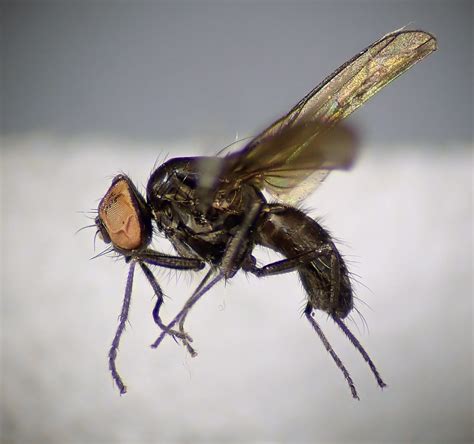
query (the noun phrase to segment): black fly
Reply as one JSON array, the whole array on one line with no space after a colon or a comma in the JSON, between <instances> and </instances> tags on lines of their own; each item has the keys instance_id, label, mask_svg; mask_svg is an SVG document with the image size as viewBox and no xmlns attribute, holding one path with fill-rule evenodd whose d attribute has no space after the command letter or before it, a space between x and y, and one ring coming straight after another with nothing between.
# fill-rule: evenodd
<instances>
[{"instance_id":1,"label":"black fly","mask_svg":"<svg viewBox=\"0 0 474 444\"><path fill-rule=\"evenodd\" d=\"M171 159L156 169L148 181L145 199L126 175L117 175L99 205L96 223L100 237L130 264L120 322L109 353L109 365L113 378L121 393L126 393L126 388L116 368L115 362L119 343L128 315L135 265L139 264L158 298L152 316L162 332L152 346L156 348L167 334L183 343L193 357L196 353L191 345L192 339L184 330L185 319L193 305L214 285L222 279L230 279L240 270L262 277L297 271L307 294L307 304L304 313L346 379L353 397L358 399L356 388L347 370L331 346L313 317L314 310L323 310L332 318L362 355L370 367L380 387L386 386L371 359L343 321L353 308L353 295L347 267L329 235L318 223L290 204L297 203L313 191L332 169L349 168L354 160L356 142L351 131L337 124L392 80L436 49L436 39L426 32L401 30L387 35L352 58L328 77L285 115L252 140L241 150L224 157L192 157ZM160 318L160 308L163 302L162 291L148 265L164 267L179 270L201 270L208 264L209 271L176 317L166 326ZM258 268L252 252L257 245L269 248L283 255L285 259ZM149 249L154 225L172 244L178 255L172 256ZM275 203L268 203L263 191L277 199Z\"/></svg>"}]
</instances>

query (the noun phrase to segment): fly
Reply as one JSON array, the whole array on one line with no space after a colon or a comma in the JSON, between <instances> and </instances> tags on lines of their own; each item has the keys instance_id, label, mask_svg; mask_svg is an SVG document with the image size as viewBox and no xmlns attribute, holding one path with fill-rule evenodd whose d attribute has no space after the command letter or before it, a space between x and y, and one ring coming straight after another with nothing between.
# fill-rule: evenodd
<instances>
[{"instance_id":1,"label":"fly","mask_svg":"<svg viewBox=\"0 0 474 444\"><path fill-rule=\"evenodd\" d=\"M357 144L353 133L339 123L384 86L436 49L436 38L423 31L399 30L385 36L362 51L331 74L286 114L250 141L243 149L223 157L188 157L171 159L157 168L148 181L145 199L126 175L117 175L99 205L95 221L100 237L130 264L119 324L109 352L109 368L121 394L126 393L126 387L116 368L117 350L128 316L135 266L139 265L153 289L157 298L152 317L162 332L151 347L157 348L167 334L182 343L193 357L197 355L190 336L184 329L185 320L193 305L220 280L232 278L239 270L261 277L297 271L307 295L307 302L304 314L347 381L353 398L359 399L355 385L348 371L331 346L313 316L315 310L322 310L332 318L367 362L381 389L386 385L368 354L343 321L353 308L353 292L347 267L328 232L294 205L312 193L332 169L347 169L353 164ZM174 319L167 325L161 320L160 311L163 301L163 292L148 265L180 270L200 270L208 266L208 272ZM263 246L284 255L284 259L259 267L252 253L256 246ZM176 255L163 254L150 248L154 227L170 241L176 251ZM264 192L275 198L274 202L267 201Z\"/></svg>"}]
</instances>

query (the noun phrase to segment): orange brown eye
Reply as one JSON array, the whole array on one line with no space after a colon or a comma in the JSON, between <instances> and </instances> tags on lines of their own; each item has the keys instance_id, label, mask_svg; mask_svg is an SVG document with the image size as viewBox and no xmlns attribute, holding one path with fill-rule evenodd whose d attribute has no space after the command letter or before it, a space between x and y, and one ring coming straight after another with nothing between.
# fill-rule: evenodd
<instances>
[{"instance_id":1,"label":"orange brown eye","mask_svg":"<svg viewBox=\"0 0 474 444\"><path fill-rule=\"evenodd\" d=\"M139 218L138 210L134 204L134 198L131 193L130 186L126 180L122 179L114 183L102 200L99 206L99 217L109 236L113 244L122 249L127 250L132 250L137 248L142 244L143 236Z\"/></svg>"}]
</instances>

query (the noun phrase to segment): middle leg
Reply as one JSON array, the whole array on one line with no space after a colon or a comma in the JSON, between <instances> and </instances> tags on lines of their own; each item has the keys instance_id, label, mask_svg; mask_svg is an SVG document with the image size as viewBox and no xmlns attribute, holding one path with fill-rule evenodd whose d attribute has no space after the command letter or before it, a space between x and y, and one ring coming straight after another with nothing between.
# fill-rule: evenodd
<instances>
[{"instance_id":1,"label":"middle leg","mask_svg":"<svg viewBox=\"0 0 474 444\"><path fill-rule=\"evenodd\" d=\"M168 328L172 328L175 324L179 322L180 333L189 337L184 331L184 323L187 316L193 305L208 291L218 282L223 278L227 279L233 276L241 266L242 260L248 250L250 242L247 238L248 232L254 224L260 213L262 206L261 201L250 205L243 222L239 230L230 240L225 253L221 261L217 275L208 283L206 284L210 277L216 270L212 268L185 304L182 309L168 326ZM196 352L186 340L182 341L192 356L196 356ZM158 347L164 337L164 331L152 345L153 348Z\"/></svg>"}]
</instances>

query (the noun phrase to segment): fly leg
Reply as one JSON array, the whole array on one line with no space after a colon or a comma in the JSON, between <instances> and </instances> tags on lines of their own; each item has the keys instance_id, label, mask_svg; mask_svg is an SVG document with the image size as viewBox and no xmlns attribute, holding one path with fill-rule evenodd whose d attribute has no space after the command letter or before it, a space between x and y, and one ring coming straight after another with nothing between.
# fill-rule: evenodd
<instances>
[{"instance_id":1,"label":"fly leg","mask_svg":"<svg viewBox=\"0 0 474 444\"><path fill-rule=\"evenodd\" d=\"M148 266L145 263L141 262L140 263L142 270L154 291L155 295L157 299L155 306L152 313L155 323L164 331L170 334L177 343L176 337L182 339L186 336L182 335L179 331L168 329L161 319L159 312L164 301L163 294L161 288L152 272ZM188 337L187 340L193 340Z\"/></svg>"},{"instance_id":2,"label":"fly leg","mask_svg":"<svg viewBox=\"0 0 474 444\"><path fill-rule=\"evenodd\" d=\"M155 265L178 270L199 270L206 266L204 262L198 259L175 256L164 255L151 250L147 250L139 255L142 261ZM165 332L169 333L175 341L178 338L187 343L192 342L192 338L184 332L179 332L176 330L169 329L162 321L159 314L160 309L164 301L162 291L154 276L146 265L142 262L140 262L143 271L158 298L153 311L153 317L157 325Z\"/></svg>"},{"instance_id":3,"label":"fly leg","mask_svg":"<svg viewBox=\"0 0 474 444\"><path fill-rule=\"evenodd\" d=\"M331 246L325 245L321 247L307 252L305 252L297 255L291 258L281 260L259 267L256 264L255 256L249 255L243 263L242 268L245 272L249 272L258 277L263 277L287 273L297 271L298 267L307 263L315 260L322 256L332 252Z\"/></svg>"},{"instance_id":4,"label":"fly leg","mask_svg":"<svg viewBox=\"0 0 474 444\"><path fill-rule=\"evenodd\" d=\"M216 270L212 268L199 285L185 304L182 309L168 326L168 328L172 328L175 324L179 322L180 333L187 335L184 331L184 322L189 312L196 302L219 281L225 278L230 278L238 271L242 259L249 247L249 243L246 241L248 232L254 224L260 213L263 204L259 202L251 205L242 224L241 223L240 229L233 238L229 241L226 252L223 257L217 273L213 279L209 282L210 277L214 274ZM150 346L157 348L165 336L165 332L162 332L155 342ZM183 342L192 356L196 356L196 352L185 339Z\"/></svg>"},{"instance_id":5,"label":"fly leg","mask_svg":"<svg viewBox=\"0 0 474 444\"><path fill-rule=\"evenodd\" d=\"M130 304L133 281L135 265L135 261L132 260L130 264L124 298L121 311L119 318L119 324L117 329L108 355L109 359L109 368L114 381L122 395L126 393L126 387L116 367L115 361L116 359L121 336L125 328L126 322L127 321Z\"/></svg>"},{"instance_id":6,"label":"fly leg","mask_svg":"<svg viewBox=\"0 0 474 444\"><path fill-rule=\"evenodd\" d=\"M333 315L332 318L341 329L346 335L350 341L359 352L367 363L373 374L380 388L386 387L387 385L382 379L375 365L365 350L362 345L345 324L343 320L338 317Z\"/></svg>"},{"instance_id":7,"label":"fly leg","mask_svg":"<svg viewBox=\"0 0 474 444\"><path fill-rule=\"evenodd\" d=\"M327 246L323 246L322 248L301 254L291 258L278 261L268 264L262 267L257 267L255 257L249 255L242 267L244 271L250 272L258 277L263 277L297 271L298 266L315 260L322 255L330 255L331 294L331 298L335 298L338 287L339 288L341 276L337 261L331 248ZM313 316L313 307L308 303L304 312L305 316L308 320L320 338L324 346L331 356L336 364L343 374L350 388L352 395L355 399L359 399L354 383L349 373L340 359L335 352L319 326ZM334 314L330 314L334 321L344 333L366 361L375 377L379 387L383 388L386 386L373 362L359 341L352 333L341 318Z\"/></svg>"},{"instance_id":8,"label":"fly leg","mask_svg":"<svg viewBox=\"0 0 474 444\"><path fill-rule=\"evenodd\" d=\"M176 256L164 254L158 252L150 249L145 250L135 254L132 256L140 262L144 262L148 264L176 270L192 270L197 271L203 269L206 263L199 259L181 256Z\"/></svg>"},{"instance_id":9,"label":"fly leg","mask_svg":"<svg viewBox=\"0 0 474 444\"><path fill-rule=\"evenodd\" d=\"M313 307L308 303L306 307L304 312L305 316L308 320L319 337L324 346L333 359L336 364L343 374L348 384L352 394L353 398L359 400L359 397L353 381L349 373L344 365L338 356L335 352L313 316Z\"/></svg>"},{"instance_id":10,"label":"fly leg","mask_svg":"<svg viewBox=\"0 0 474 444\"><path fill-rule=\"evenodd\" d=\"M250 272L258 277L263 277L297 271L298 267L309 262L311 262L322 256L326 256L332 253L332 249L329 246L325 245L317 249L300 254L294 257L274 262L261 267L257 267L255 257L250 255L245 262L243 267L244 271ZM354 383L349 373L340 359L333 349L326 337L312 315L313 311L312 305L308 303L305 309L304 314L321 340L324 346L333 359L336 364L343 374L350 388L352 395L355 399L359 399Z\"/></svg>"},{"instance_id":11,"label":"fly leg","mask_svg":"<svg viewBox=\"0 0 474 444\"><path fill-rule=\"evenodd\" d=\"M132 290L135 266L138 261L145 275L149 281L158 299L158 301L153 312L156 323L167 333L174 335L181 338L181 333L170 330L162 323L159 314L159 309L163 301L163 294L150 269L143 263L146 262L153 265L163 266L167 268L183 270L200 270L205 266L204 262L197 259L166 255L157 252L153 250L145 250L144 252L136 254L133 258L126 258L126 261L130 263L124 298L121 311L119 318L119 323L108 355L109 359L109 367L114 381L122 394L126 394L126 387L116 367L116 359L121 337L125 328L128 317Z\"/></svg>"},{"instance_id":12,"label":"fly leg","mask_svg":"<svg viewBox=\"0 0 474 444\"><path fill-rule=\"evenodd\" d=\"M192 357L198 356L195 350L190 344L193 340L184 330L184 322L191 308L197 300L195 300L196 296L194 296L200 292L214 272L212 268L200 283L193 293L193 295L188 299L183 307L182 312L183 313L181 319L179 323L179 332L183 338L182 340L183 344L187 349L191 356Z\"/></svg>"},{"instance_id":13,"label":"fly leg","mask_svg":"<svg viewBox=\"0 0 474 444\"><path fill-rule=\"evenodd\" d=\"M157 301L153 311L153 317L156 324L164 331L168 333L176 340L176 336L182 340L187 339L193 341L185 333L181 333L175 330L170 330L163 323L159 314L160 309L164 301L162 291L152 272L145 264L146 263L176 270L200 270L206 266L204 262L198 259L178 256L167 255L148 249L135 255L140 264L142 270L147 278L157 297Z\"/></svg>"},{"instance_id":14,"label":"fly leg","mask_svg":"<svg viewBox=\"0 0 474 444\"><path fill-rule=\"evenodd\" d=\"M241 265L243 256L245 255L248 250L249 245L248 238L248 233L260 213L262 206L260 202L251 205L243 222L235 236L232 237L228 244L226 252L222 259L220 267L220 274L227 279L231 277L237 272ZM184 324L187 316L194 303L192 296L185 305L182 316L179 323L179 331L184 335ZM190 353L193 358L198 354L185 338L183 343ZM204 283L203 281L195 292L199 291L199 289Z\"/></svg>"},{"instance_id":15,"label":"fly leg","mask_svg":"<svg viewBox=\"0 0 474 444\"><path fill-rule=\"evenodd\" d=\"M212 268L204 278L201 283L193 293L181 310L175 317L168 325L167 328L168 330L175 326L179 321L183 315L185 315L196 302L208 291L219 281L224 278L224 275L220 272L208 283L204 285L203 283L207 282L210 276L215 272ZM157 339L151 346L152 348L156 348L159 346L167 332L168 331L163 331Z\"/></svg>"}]
</instances>

